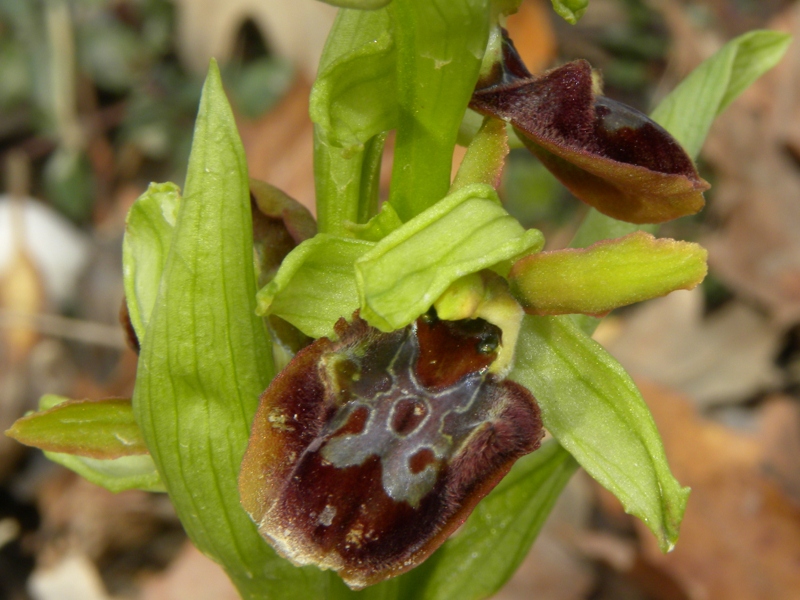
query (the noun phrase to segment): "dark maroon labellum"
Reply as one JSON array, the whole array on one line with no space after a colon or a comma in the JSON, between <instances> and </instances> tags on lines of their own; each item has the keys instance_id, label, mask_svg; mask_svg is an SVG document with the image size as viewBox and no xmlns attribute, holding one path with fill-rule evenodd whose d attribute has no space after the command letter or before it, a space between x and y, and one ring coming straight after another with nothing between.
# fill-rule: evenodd
<instances>
[{"instance_id":1,"label":"dark maroon labellum","mask_svg":"<svg viewBox=\"0 0 800 600\"><path fill-rule=\"evenodd\" d=\"M409 570L427 558L465 520L477 503L496 485L519 457L538 448L543 432L538 408L530 392L514 382L498 380L488 373L500 339L500 329L482 320L448 322L425 316L404 329L383 334L356 317L350 325L341 319L336 328L339 342L322 338L298 353L262 396L240 476L241 502L277 551L297 565L312 564L337 571L350 587L361 588Z\"/></svg>"},{"instance_id":2,"label":"dark maroon labellum","mask_svg":"<svg viewBox=\"0 0 800 600\"><path fill-rule=\"evenodd\" d=\"M474 93L470 107L479 112L511 123L524 143L556 177L580 199L607 215L633 223L657 223L698 212L705 205L702 193L709 186L698 174L689 156L668 132L639 111L594 92L591 67L586 61L578 60L538 76L529 75L510 41L505 38L502 67Z\"/></svg>"}]
</instances>

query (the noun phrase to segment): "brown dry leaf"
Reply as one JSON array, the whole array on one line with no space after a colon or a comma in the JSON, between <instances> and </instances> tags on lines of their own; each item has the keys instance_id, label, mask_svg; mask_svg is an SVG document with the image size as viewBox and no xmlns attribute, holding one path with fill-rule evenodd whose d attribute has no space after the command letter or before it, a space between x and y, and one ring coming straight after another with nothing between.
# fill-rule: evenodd
<instances>
[{"instance_id":1,"label":"brown dry leaf","mask_svg":"<svg viewBox=\"0 0 800 600\"><path fill-rule=\"evenodd\" d=\"M11 200L13 250L11 257L0 276L0 432L6 430L24 413L29 395L28 360L40 339L38 332L31 325L30 318L43 310L46 303L44 284L40 273L25 245L23 237L24 219L22 202ZM0 479L13 467L22 451L14 441L4 436L0 436Z\"/></svg>"},{"instance_id":2,"label":"brown dry leaf","mask_svg":"<svg viewBox=\"0 0 800 600\"><path fill-rule=\"evenodd\" d=\"M639 381L639 386L662 434L670 464L678 480L692 489L676 550L666 555L661 553L654 538L640 522L636 523L643 546L643 559L680 581L691 600L721 599L730 600L788 600L800 597L800 507L792 503L760 470L764 452L756 438L739 434L730 429L699 417L688 398L651 383Z\"/></svg>"},{"instance_id":3,"label":"brown dry leaf","mask_svg":"<svg viewBox=\"0 0 800 600\"><path fill-rule=\"evenodd\" d=\"M782 380L782 374L773 363L782 344L783 330L743 303L733 300L708 316L703 317L703 296L700 288L692 291L679 291L641 305L623 323L619 331L602 340L610 352L631 372L688 394L700 407L745 401L761 390L777 388ZM600 328L599 335L605 335Z\"/></svg>"},{"instance_id":4,"label":"brown dry leaf","mask_svg":"<svg viewBox=\"0 0 800 600\"><path fill-rule=\"evenodd\" d=\"M43 310L45 303L44 286L38 269L26 249L18 246L14 257L4 272L0 276L0 309L7 313L20 317L17 324L10 323L2 329L5 359L14 365L20 365L39 339L38 333L24 320L25 316L37 314Z\"/></svg>"},{"instance_id":5,"label":"brown dry leaf","mask_svg":"<svg viewBox=\"0 0 800 600\"><path fill-rule=\"evenodd\" d=\"M71 472L58 468L57 475L46 479L38 492L38 506L41 517L40 536L43 547L39 554L39 563L52 564L58 562L65 553L75 552L95 560L111 554L130 551L140 548L165 528L177 528L177 519L166 495L131 490L115 494L91 483Z\"/></svg>"},{"instance_id":6,"label":"brown dry leaf","mask_svg":"<svg viewBox=\"0 0 800 600\"><path fill-rule=\"evenodd\" d=\"M777 482L788 496L800 506L800 405L797 400L787 396L777 395L766 400L760 410L760 426L758 435L764 451L763 462L763 470L766 475Z\"/></svg>"},{"instance_id":7,"label":"brown dry leaf","mask_svg":"<svg viewBox=\"0 0 800 600\"><path fill-rule=\"evenodd\" d=\"M194 547L190 542L186 542L179 555L163 573L150 577L142 584L140 600L239 600L238 593L221 567Z\"/></svg>"}]
</instances>

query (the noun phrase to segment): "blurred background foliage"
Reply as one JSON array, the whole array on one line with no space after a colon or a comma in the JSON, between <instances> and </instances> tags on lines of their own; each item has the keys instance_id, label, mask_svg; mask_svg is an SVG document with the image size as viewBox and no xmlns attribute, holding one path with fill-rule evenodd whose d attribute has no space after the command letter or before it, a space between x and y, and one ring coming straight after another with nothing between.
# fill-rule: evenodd
<instances>
[{"instance_id":1,"label":"blurred background foliage","mask_svg":"<svg viewBox=\"0 0 800 600\"><path fill-rule=\"evenodd\" d=\"M308 96L316 62L335 10L312 0L0 0L0 317L0 432L49 392L77 398L130 397L137 357L126 345L117 318L122 296L120 248L126 211L151 180L182 183L204 70L211 55L219 57L253 176L266 180L313 207L312 127L308 119ZM699 241L710 249L711 273L700 292L682 292L612 315L595 334L642 384L679 480L694 489L677 550L665 557L610 496L580 474L574 477L518 575L498 597L555 600L800 598L800 229L800 54L795 43L784 61L729 108L712 131L699 163L702 175L714 185L701 214L666 225L661 235ZM132 492L111 495L0 435L0 599L34 600L142 598L148 600L223 600L236 597L223 573L189 545L165 495ZM769 27L800 34L800 3L795 0L592 0L579 24L571 27L553 13L549 0L524 0L507 27L527 65L534 73L576 58L587 58L603 75L606 94L647 112L696 66L730 38L753 28ZM525 226L543 229L550 248L565 247L586 210L525 150L512 150L499 189L507 207ZM382 171L382 196L387 196L393 145L389 138Z\"/></svg>"},{"instance_id":2,"label":"blurred background foliage","mask_svg":"<svg viewBox=\"0 0 800 600\"><path fill-rule=\"evenodd\" d=\"M165 0L110 2L103 0L1 0L0 7L0 149L20 146L33 161L37 191L76 223L89 222L96 196L119 178L172 179L182 182L203 75L191 72L178 59L175 46L176 6ZM290 62L270 52L253 22L244 20L237 35L236 46L225 68L225 82L235 106L243 116L254 118L266 111L285 93L294 78Z\"/></svg>"}]
</instances>

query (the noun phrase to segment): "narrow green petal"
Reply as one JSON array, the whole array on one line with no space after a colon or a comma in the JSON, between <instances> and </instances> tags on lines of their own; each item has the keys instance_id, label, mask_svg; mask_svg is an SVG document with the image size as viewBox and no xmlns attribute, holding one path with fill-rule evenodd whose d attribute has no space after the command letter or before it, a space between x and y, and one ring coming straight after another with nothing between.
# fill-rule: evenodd
<instances>
[{"instance_id":1,"label":"narrow green petal","mask_svg":"<svg viewBox=\"0 0 800 600\"><path fill-rule=\"evenodd\" d=\"M459 189L384 238L355 262L362 317L383 331L391 331L407 325L427 310L442 293L458 278L499 264L521 255L540 250L543 244L543 237L538 230L526 230L502 208L493 187L482 184L474 184Z\"/></svg>"},{"instance_id":2,"label":"narrow green petal","mask_svg":"<svg viewBox=\"0 0 800 600\"><path fill-rule=\"evenodd\" d=\"M697 244L669 239L658 239L640 230L618 239L600 241L585 249L565 249L534 254L518 261L511 271L510 280L515 295L529 314L548 315L577 313L600 315L622 306L665 295L678 289L692 289L702 281L707 271L707 251Z\"/></svg>"}]
</instances>

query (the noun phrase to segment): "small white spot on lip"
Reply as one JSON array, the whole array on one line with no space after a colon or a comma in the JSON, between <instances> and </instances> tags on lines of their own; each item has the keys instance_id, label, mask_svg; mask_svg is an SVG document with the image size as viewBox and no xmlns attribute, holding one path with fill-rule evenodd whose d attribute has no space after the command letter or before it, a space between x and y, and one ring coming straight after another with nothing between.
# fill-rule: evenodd
<instances>
[{"instance_id":1,"label":"small white spot on lip","mask_svg":"<svg viewBox=\"0 0 800 600\"><path fill-rule=\"evenodd\" d=\"M336 508L330 505L326 505L317 520L319 524L326 527L331 525L337 511Z\"/></svg>"}]
</instances>

